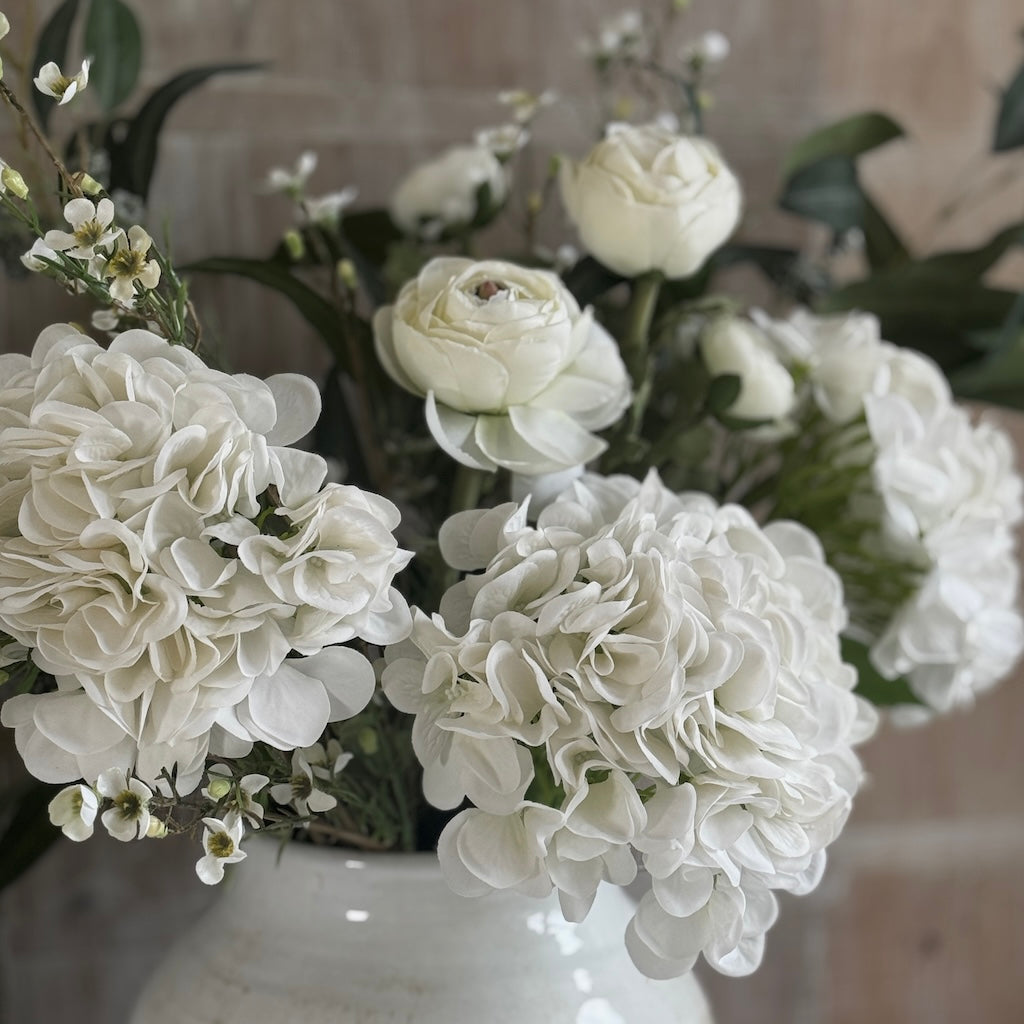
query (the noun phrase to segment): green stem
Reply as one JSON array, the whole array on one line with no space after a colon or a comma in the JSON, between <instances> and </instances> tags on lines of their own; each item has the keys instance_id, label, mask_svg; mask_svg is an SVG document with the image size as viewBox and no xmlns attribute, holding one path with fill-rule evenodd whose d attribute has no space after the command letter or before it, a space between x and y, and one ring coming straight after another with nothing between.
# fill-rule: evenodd
<instances>
[{"instance_id":1,"label":"green stem","mask_svg":"<svg viewBox=\"0 0 1024 1024\"><path fill-rule=\"evenodd\" d=\"M484 477L483 471L477 470L460 463L457 468L451 494L450 514L475 508L477 507L483 489Z\"/></svg>"},{"instance_id":2,"label":"green stem","mask_svg":"<svg viewBox=\"0 0 1024 1024\"><path fill-rule=\"evenodd\" d=\"M634 386L634 398L629 417L629 434L633 437L639 436L652 385L649 349L651 328L663 279L661 271L652 270L635 279L621 345L622 356Z\"/></svg>"}]
</instances>

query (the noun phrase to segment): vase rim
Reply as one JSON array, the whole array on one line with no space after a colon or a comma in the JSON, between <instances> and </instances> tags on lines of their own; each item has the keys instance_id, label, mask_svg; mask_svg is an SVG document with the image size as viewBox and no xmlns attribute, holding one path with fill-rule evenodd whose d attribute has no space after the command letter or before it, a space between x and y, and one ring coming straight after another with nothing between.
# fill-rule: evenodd
<instances>
[{"instance_id":1,"label":"vase rim","mask_svg":"<svg viewBox=\"0 0 1024 1024\"><path fill-rule=\"evenodd\" d=\"M340 859L349 867L356 870L365 866L382 873L393 872L405 875L437 876L440 871L436 851L369 851L289 839L282 842L279 838L257 834L258 844L252 843L247 844L249 853L258 848L261 859L267 856L268 849L274 858L300 859L308 863L326 864L330 862L334 867ZM275 848L280 847L279 854Z\"/></svg>"}]
</instances>

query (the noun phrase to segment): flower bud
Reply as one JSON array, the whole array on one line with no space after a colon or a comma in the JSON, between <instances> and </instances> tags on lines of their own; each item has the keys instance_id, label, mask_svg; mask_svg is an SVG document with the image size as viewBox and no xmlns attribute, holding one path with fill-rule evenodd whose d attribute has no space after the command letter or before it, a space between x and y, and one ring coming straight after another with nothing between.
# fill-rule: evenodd
<instances>
[{"instance_id":1,"label":"flower bud","mask_svg":"<svg viewBox=\"0 0 1024 1024\"><path fill-rule=\"evenodd\" d=\"M346 258L339 260L336 266L336 272L339 279L344 286L351 290L355 290L358 284L358 276L353 260Z\"/></svg>"},{"instance_id":2,"label":"flower bud","mask_svg":"<svg viewBox=\"0 0 1024 1024\"><path fill-rule=\"evenodd\" d=\"M79 186L86 195L95 196L104 192L105 190L101 183L87 173L83 173L77 178Z\"/></svg>"},{"instance_id":3,"label":"flower bud","mask_svg":"<svg viewBox=\"0 0 1024 1024\"><path fill-rule=\"evenodd\" d=\"M283 241L286 249L290 258L294 261L299 261L304 257L306 249L304 240L300 232L294 229L290 229L284 234Z\"/></svg>"},{"instance_id":4,"label":"flower bud","mask_svg":"<svg viewBox=\"0 0 1024 1024\"><path fill-rule=\"evenodd\" d=\"M11 166L5 165L0 173L0 180L5 190L10 192L18 198L23 200L27 198L29 191L28 187L21 174Z\"/></svg>"},{"instance_id":5,"label":"flower bud","mask_svg":"<svg viewBox=\"0 0 1024 1024\"><path fill-rule=\"evenodd\" d=\"M154 816L150 818L150 820L146 835L149 838L162 838L166 837L168 830L165 822Z\"/></svg>"},{"instance_id":6,"label":"flower bud","mask_svg":"<svg viewBox=\"0 0 1024 1024\"><path fill-rule=\"evenodd\" d=\"M367 756L372 756L377 753L379 746L379 739L375 730L369 727L364 727L358 732L357 741L361 751Z\"/></svg>"},{"instance_id":7,"label":"flower bud","mask_svg":"<svg viewBox=\"0 0 1024 1024\"><path fill-rule=\"evenodd\" d=\"M222 778L212 778L208 787L208 791L211 799L219 801L229 793L231 789L231 784L230 780Z\"/></svg>"}]
</instances>

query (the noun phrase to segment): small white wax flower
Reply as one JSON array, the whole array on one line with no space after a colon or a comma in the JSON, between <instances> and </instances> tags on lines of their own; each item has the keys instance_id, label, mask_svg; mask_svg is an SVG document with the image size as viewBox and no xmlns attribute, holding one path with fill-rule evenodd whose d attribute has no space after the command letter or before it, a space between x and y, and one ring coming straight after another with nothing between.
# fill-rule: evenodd
<instances>
[{"instance_id":1,"label":"small white wax flower","mask_svg":"<svg viewBox=\"0 0 1024 1024\"><path fill-rule=\"evenodd\" d=\"M299 157L294 168L290 170L278 167L272 168L267 174L265 182L265 190L273 192L278 192L297 199L302 193L310 177L316 168L318 160L317 154L312 151L305 151Z\"/></svg>"},{"instance_id":2,"label":"small white wax flower","mask_svg":"<svg viewBox=\"0 0 1024 1024\"><path fill-rule=\"evenodd\" d=\"M111 307L105 309L95 310L91 315L90 320L91 326L97 330L111 333L115 333L118 329L120 322L120 317L117 311Z\"/></svg>"},{"instance_id":3,"label":"small white wax flower","mask_svg":"<svg viewBox=\"0 0 1024 1024\"><path fill-rule=\"evenodd\" d=\"M522 124L529 122L539 113L542 108L549 106L557 101L557 93L549 88L538 95L523 89L503 90L498 95L498 99L501 104L511 107L515 120Z\"/></svg>"},{"instance_id":4,"label":"small white wax flower","mask_svg":"<svg viewBox=\"0 0 1024 1024\"><path fill-rule=\"evenodd\" d=\"M149 802L153 795L152 790L136 778L128 779L124 770L114 768L101 773L98 778L96 788L100 795L112 801L113 807L103 813L101 819L109 834L121 842L146 837L150 824Z\"/></svg>"},{"instance_id":5,"label":"small white wax flower","mask_svg":"<svg viewBox=\"0 0 1024 1024\"><path fill-rule=\"evenodd\" d=\"M229 822L207 816L203 820L205 827L203 837L204 856L196 863L196 872L201 881L209 885L217 884L223 879L225 866L245 859L248 854L239 847L243 834L243 826L241 820L237 818Z\"/></svg>"},{"instance_id":6,"label":"small white wax flower","mask_svg":"<svg viewBox=\"0 0 1024 1024\"><path fill-rule=\"evenodd\" d=\"M203 796L217 804L234 791L234 795L227 805L228 818L240 816L253 826L258 828L263 819L265 808L254 799L254 794L263 789L269 782L269 778L261 774L246 774L235 784L231 770L226 764L218 763L208 768L209 785L201 791Z\"/></svg>"},{"instance_id":7,"label":"small white wax flower","mask_svg":"<svg viewBox=\"0 0 1024 1024\"><path fill-rule=\"evenodd\" d=\"M0 12L0 40L8 34L10 27L9 22L6 16L3 12Z\"/></svg>"},{"instance_id":8,"label":"small white wax flower","mask_svg":"<svg viewBox=\"0 0 1024 1024\"><path fill-rule=\"evenodd\" d=\"M727 37L721 32L713 30L705 33L696 41L688 46L683 50L682 57L686 62L699 67L720 63L728 57L731 51L731 46Z\"/></svg>"},{"instance_id":9,"label":"small white wax flower","mask_svg":"<svg viewBox=\"0 0 1024 1024\"><path fill-rule=\"evenodd\" d=\"M323 812L336 806L337 801L334 797L316 788L314 781L313 768L307 756L307 751L311 751L316 759L316 748L320 746L315 744L313 748L294 750L292 758L292 775L288 783L277 784L270 789L270 795L278 804L290 804L302 815ZM319 752L323 754L322 746Z\"/></svg>"},{"instance_id":10,"label":"small white wax flower","mask_svg":"<svg viewBox=\"0 0 1024 1024\"><path fill-rule=\"evenodd\" d=\"M133 225L128 231L117 236L115 249L104 267L103 276L111 280L109 288L111 299L125 306L132 306L135 296L135 281L145 290L153 289L159 282L161 270L157 262L146 258L153 240L141 226Z\"/></svg>"},{"instance_id":11,"label":"small white wax flower","mask_svg":"<svg viewBox=\"0 0 1024 1024\"><path fill-rule=\"evenodd\" d=\"M358 195L358 190L353 186L318 197L308 197L302 200L302 210L309 223L328 227L336 226L343 211L353 203Z\"/></svg>"},{"instance_id":12,"label":"small white wax flower","mask_svg":"<svg viewBox=\"0 0 1024 1024\"><path fill-rule=\"evenodd\" d=\"M51 823L61 828L65 836L77 842L86 841L93 833L93 828L98 809L98 800L95 792L88 786L77 784L62 789L47 806Z\"/></svg>"},{"instance_id":13,"label":"small white wax flower","mask_svg":"<svg viewBox=\"0 0 1024 1024\"><path fill-rule=\"evenodd\" d=\"M58 100L59 105L65 105L88 85L89 76L90 58L83 61L81 71L72 77L66 76L55 62L49 62L40 69L38 75L33 81L39 91Z\"/></svg>"},{"instance_id":14,"label":"small white wax flower","mask_svg":"<svg viewBox=\"0 0 1024 1024\"><path fill-rule=\"evenodd\" d=\"M48 260L59 263L58 254L41 239L36 239L31 248L21 256L21 262L29 271L38 272L50 269L48 265L44 260Z\"/></svg>"},{"instance_id":15,"label":"small white wax flower","mask_svg":"<svg viewBox=\"0 0 1024 1024\"><path fill-rule=\"evenodd\" d=\"M98 255L96 250L104 248L114 242L120 230L113 225L115 210L113 202L105 198L94 204L91 200L84 198L74 198L64 208L64 217L72 229L71 233L54 229L46 232L43 242L52 249L78 259L93 259Z\"/></svg>"},{"instance_id":16,"label":"small white wax flower","mask_svg":"<svg viewBox=\"0 0 1024 1024\"><path fill-rule=\"evenodd\" d=\"M507 159L516 152L526 146L530 138L529 132L519 123L511 123L482 128L475 133L474 138L477 145L488 149L500 160Z\"/></svg>"}]
</instances>

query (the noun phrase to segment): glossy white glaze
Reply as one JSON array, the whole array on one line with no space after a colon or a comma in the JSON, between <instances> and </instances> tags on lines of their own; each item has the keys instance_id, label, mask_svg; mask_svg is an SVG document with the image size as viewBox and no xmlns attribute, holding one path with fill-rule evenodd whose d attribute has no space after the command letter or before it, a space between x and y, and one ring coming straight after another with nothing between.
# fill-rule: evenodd
<instances>
[{"instance_id":1,"label":"glossy white glaze","mask_svg":"<svg viewBox=\"0 0 1024 1024\"><path fill-rule=\"evenodd\" d=\"M634 906L621 889L605 885L585 923L565 924L554 899L539 901L506 892L471 900L450 893L431 854L365 854L289 843L277 864L279 846L266 840L248 843L249 856L225 882L221 900L171 950L143 993L130 1024L408 1024L713 1024L706 1000L692 975L670 982L654 982L638 974L625 952L621 935Z\"/></svg>"}]
</instances>

